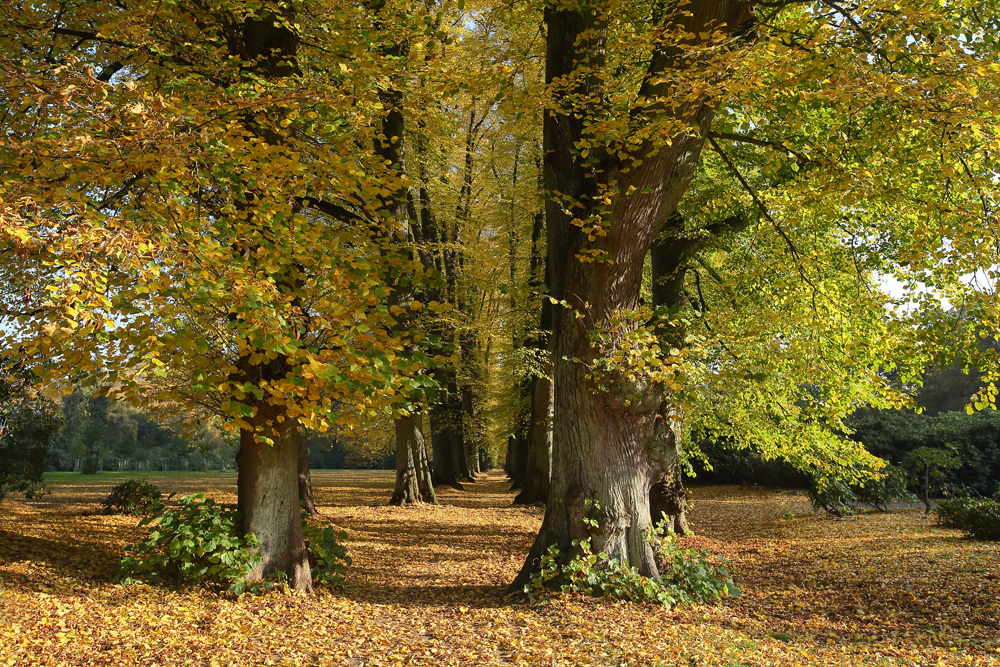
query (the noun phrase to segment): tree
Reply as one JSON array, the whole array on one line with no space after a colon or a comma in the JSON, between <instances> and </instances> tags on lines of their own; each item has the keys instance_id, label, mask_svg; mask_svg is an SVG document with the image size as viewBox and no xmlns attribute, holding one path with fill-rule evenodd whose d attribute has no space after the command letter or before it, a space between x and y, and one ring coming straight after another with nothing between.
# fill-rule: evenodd
<instances>
[{"instance_id":1,"label":"tree","mask_svg":"<svg viewBox=\"0 0 1000 667\"><path fill-rule=\"evenodd\" d=\"M914 330L906 317L888 323L881 310L886 299L870 286L872 272L929 273L952 293L962 292L955 269L996 261L976 255L991 224L991 160L988 110L972 90L995 87L993 37L968 38L989 33L991 20L963 7L851 5L834 2L761 4L721 1L672 5L583 2L546 4L548 100L544 122L546 217L552 296L559 301L554 322L556 396L551 490L543 526L512 590L519 590L550 546L574 556L580 540L651 577L659 572L648 538L650 486L669 477L679 452L682 424L757 440L761 447L804 465L878 467L868 454L833 437L845 413L866 402L886 405L904 400L875 371L895 366L913 374L925 354L915 345L900 355L885 344ZM675 258L675 278L664 283L659 314L640 307L645 258L662 232L660 247ZM670 334L682 320L698 321L698 331L671 345ZM986 319L992 311L983 292L974 297ZM956 130L941 134L943 115ZM683 281L689 272L696 279L692 290ZM928 234L937 243L921 247Z\"/></svg>"},{"instance_id":2,"label":"tree","mask_svg":"<svg viewBox=\"0 0 1000 667\"><path fill-rule=\"evenodd\" d=\"M46 380L69 372L103 382L111 397L159 407L175 405L221 413L240 434L239 501L245 531L258 536L263 562L254 577L285 571L293 589L312 589L298 509L299 425L327 428L336 420L370 417L400 395L397 378L419 373L422 364L398 355L407 345L386 306L382 277L408 268L382 232L390 222L383 193L397 191L396 176L371 150L371 112L377 115L378 93L372 86L388 63L372 56L375 49L348 36L368 30L374 43L380 35L366 10L322 3L137 4L129 13L103 5L36 2L5 8L16 30L5 38L3 96L15 113L4 116L6 145L0 160L4 289L13 293L3 314L26 359L47 360Z\"/></svg>"},{"instance_id":3,"label":"tree","mask_svg":"<svg viewBox=\"0 0 1000 667\"><path fill-rule=\"evenodd\" d=\"M50 448L62 424L61 419L52 403L36 392L32 387L34 378L21 364L10 364L8 359L0 359L0 501L9 493L24 493L27 499L39 495L43 489L42 476L48 461Z\"/></svg>"},{"instance_id":4,"label":"tree","mask_svg":"<svg viewBox=\"0 0 1000 667\"><path fill-rule=\"evenodd\" d=\"M925 505L925 513L929 514L932 508L930 497L932 482L939 482L944 478L946 471L960 466L962 462L953 452L943 449L924 447L918 447L908 453L903 462L904 467L910 471L911 483L919 488L921 498Z\"/></svg>"}]
</instances>

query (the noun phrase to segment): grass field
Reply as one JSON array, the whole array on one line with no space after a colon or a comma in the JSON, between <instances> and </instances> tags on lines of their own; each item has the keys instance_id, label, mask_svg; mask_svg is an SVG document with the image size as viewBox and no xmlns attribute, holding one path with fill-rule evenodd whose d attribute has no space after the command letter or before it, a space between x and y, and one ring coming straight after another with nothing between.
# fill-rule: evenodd
<instances>
[{"instance_id":1,"label":"grass field","mask_svg":"<svg viewBox=\"0 0 1000 667\"><path fill-rule=\"evenodd\" d=\"M755 665L1000 665L1000 545L963 540L958 532L939 528L917 508L836 520L813 514L801 493L724 487L695 487L692 517L698 535L687 543L725 555L745 596L719 605L666 609L653 606L561 597L544 604L515 603L502 597L503 586L513 578L540 523L543 509L513 507L502 476L493 472L463 492L441 490L442 507L394 508L386 506L394 475L388 471L314 471L313 478L320 511L349 533L347 545L354 560L343 592L320 591L315 597L272 595L235 599L203 590L183 591L112 584L108 577L124 546L143 534L134 518L100 516L97 503L124 477L145 477L168 493L205 492L222 502L235 502L235 473L147 473L55 474L46 478L53 493L37 501L7 500L0 507L0 665L655 665L747 667Z\"/></svg>"}]
</instances>

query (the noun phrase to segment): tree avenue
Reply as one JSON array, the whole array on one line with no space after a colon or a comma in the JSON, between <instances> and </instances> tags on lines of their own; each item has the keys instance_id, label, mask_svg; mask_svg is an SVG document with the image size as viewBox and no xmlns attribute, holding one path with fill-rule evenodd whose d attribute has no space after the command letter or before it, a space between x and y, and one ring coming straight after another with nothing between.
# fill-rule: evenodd
<instances>
[{"instance_id":1,"label":"tree avenue","mask_svg":"<svg viewBox=\"0 0 1000 667\"><path fill-rule=\"evenodd\" d=\"M3 147L0 153L0 316L11 359L34 366L41 383L68 389L78 381L151 409L222 415L240 437L238 498L246 532L256 534L264 560L255 578L284 572L294 590L312 590L299 520L300 430L391 419L398 468L392 503L435 502L434 483L462 487L504 445L521 503L547 502L544 522L512 590L519 590L552 550L569 559L588 547L654 577L662 568L648 534L665 514L683 530L681 469L698 452L693 435L723 439L815 473L860 478L882 463L842 436L843 418L858 407L901 405L909 400L888 375L913 384L924 366L964 356L984 373L975 407L995 405L995 351L971 341L1000 326L993 286L996 276L996 17L971 2L790 2L573 0L543 3L300 0L89 3L16 1L0 11L10 30L0 41ZM958 334L942 311L960 302L965 323ZM894 276L904 293L893 300L882 290L881 276Z\"/></svg>"}]
</instances>

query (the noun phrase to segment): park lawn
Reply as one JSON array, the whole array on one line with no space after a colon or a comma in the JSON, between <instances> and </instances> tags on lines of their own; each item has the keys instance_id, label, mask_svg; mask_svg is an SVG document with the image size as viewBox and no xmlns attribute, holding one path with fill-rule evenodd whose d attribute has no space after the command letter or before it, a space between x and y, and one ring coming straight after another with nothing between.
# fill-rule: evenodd
<instances>
[{"instance_id":1,"label":"park lawn","mask_svg":"<svg viewBox=\"0 0 1000 667\"><path fill-rule=\"evenodd\" d=\"M35 502L7 499L0 508L0 665L632 665L859 665L1000 665L1000 544L967 541L956 531L939 528L917 508L836 520L812 513L802 493L729 487L695 487L692 520L699 535L685 542L726 556L745 596L718 605L665 609L653 606L567 597L536 605L504 599L502 587L514 577L542 519L542 509L513 507L502 476L495 471L463 492L441 490L442 507L394 508L386 506L394 476L389 471L314 471L313 478L319 509L349 534L347 545L354 560L344 591L321 591L314 597L274 594L236 599L204 590L183 591L112 584L108 578L123 547L143 534L135 518L99 515L97 504L113 484L129 476L150 478L165 492L205 492L223 502L236 502L234 473L104 473L91 477L64 473L48 478L53 493Z\"/></svg>"}]
</instances>

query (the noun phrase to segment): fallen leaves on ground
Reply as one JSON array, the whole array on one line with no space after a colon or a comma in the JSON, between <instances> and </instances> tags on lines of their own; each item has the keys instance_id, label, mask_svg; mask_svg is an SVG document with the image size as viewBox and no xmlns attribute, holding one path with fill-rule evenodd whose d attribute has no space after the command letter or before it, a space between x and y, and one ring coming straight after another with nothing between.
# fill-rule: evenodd
<instances>
[{"instance_id":1,"label":"fallen leaves on ground","mask_svg":"<svg viewBox=\"0 0 1000 667\"><path fill-rule=\"evenodd\" d=\"M318 505L333 524L348 531L347 545L354 560L343 592L322 591L314 597L273 595L235 599L200 590L184 591L111 584L108 578L124 546L143 534L134 517L96 515L97 504L121 476L58 476L51 495L35 502L7 500L0 510L0 665L477 665L717 665L728 667L787 665L1000 665L1000 545L963 540L958 531L939 528L917 508L836 520L813 514L800 493L724 487L693 488L695 536L684 542L726 556L745 597L718 605L667 610L653 606L565 597L540 605L505 600L502 589L515 575L541 521L543 509L514 507L503 476L495 471L461 492L441 489L439 507L393 508L385 505L391 491L391 471L315 471L313 477ZM221 502L235 502L235 474L147 475L166 492L206 492Z\"/></svg>"}]
</instances>

